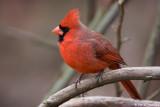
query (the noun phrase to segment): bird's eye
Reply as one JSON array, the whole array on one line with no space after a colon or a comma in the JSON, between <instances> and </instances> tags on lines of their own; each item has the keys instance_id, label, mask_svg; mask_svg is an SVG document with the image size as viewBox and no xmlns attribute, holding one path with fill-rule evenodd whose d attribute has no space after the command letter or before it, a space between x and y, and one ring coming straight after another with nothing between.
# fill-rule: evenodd
<instances>
[{"instance_id":1,"label":"bird's eye","mask_svg":"<svg viewBox=\"0 0 160 107\"><path fill-rule=\"evenodd\" d=\"M67 32L70 28L69 27L65 27L65 29Z\"/></svg>"},{"instance_id":2,"label":"bird's eye","mask_svg":"<svg viewBox=\"0 0 160 107\"><path fill-rule=\"evenodd\" d=\"M63 27L60 25L59 24L60 29L65 32L67 32L71 29L68 27Z\"/></svg>"}]
</instances>

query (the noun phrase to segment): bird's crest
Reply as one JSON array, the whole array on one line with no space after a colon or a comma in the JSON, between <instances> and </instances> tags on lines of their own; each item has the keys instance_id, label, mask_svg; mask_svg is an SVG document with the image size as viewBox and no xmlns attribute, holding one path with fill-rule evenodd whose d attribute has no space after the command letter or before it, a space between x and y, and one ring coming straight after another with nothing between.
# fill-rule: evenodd
<instances>
[{"instance_id":1,"label":"bird's crest","mask_svg":"<svg viewBox=\"0 0 160 107\"><path fill-rule=\"evenodd\" d=\"M78 27L79 23L79 19L80 15L79 13L79 9L72 9L64 18L60 24L63 28L64 27L74 28Z\"/></svg>"}]
</instances>

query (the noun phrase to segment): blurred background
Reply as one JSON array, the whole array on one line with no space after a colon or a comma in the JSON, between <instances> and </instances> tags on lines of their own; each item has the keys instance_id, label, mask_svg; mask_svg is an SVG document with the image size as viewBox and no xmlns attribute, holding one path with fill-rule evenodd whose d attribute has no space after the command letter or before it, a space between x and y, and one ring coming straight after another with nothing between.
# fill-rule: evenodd
<instances>
[{"instance_id":1,"label":"blurred background","mask_svg":"<svg viewBox=\"0 0 160 107\"><path fill-rule=\"evenodd\" d=\"M79 8L81 16L81 21L87 26L95 16L99 8L103 6L105 10L109 10L115 2L114 0L98 0L100 1L92 0L0 0L0 107L34 107L38 105L49 90L52 86L52 84L56 82L57 76L62 71L61 66L62 68L63 60L59 52L57 43L58 36L51 32L54 27L58 26L63 18L71 9L75 8ZM122 31L122 38L129 38L129 40L122 45L120 53L128 65L132 67L137 66L143 66L144 57L147 46L156 18L158 10L158 0L129 0L125 5L125 13L123 26ZM90 91L85 94L87 96L101 95L110 96L115 96L114 84L110 84ZM116 33L115 29L117 24L118 17L103 34L111 41L114 46L116 46ZM155 91L156 89L160 88L160 81L152 81L149 87L147 95L149 95ZM156 53L156 57L152 65L160 65L160 49L158 46ZM80 74L76 73L69 81L66 85L72 83L77 80ZM125 92L122 96L125 97L129 97ZM159 100L160 96L155 99L155 100ZM134 81L136 85L138 81Z\"/></svg>"}]
</instances>

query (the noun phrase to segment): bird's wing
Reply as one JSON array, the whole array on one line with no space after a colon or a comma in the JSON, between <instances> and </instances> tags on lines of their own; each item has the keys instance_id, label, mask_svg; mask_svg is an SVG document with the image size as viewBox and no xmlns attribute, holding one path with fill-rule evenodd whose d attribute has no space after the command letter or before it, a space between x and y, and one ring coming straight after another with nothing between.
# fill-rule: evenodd
<instances>
[{"instance_id":1,"label":"bird's wing","mask_svg":"<svg viewBox=\"0 0 160 107\"><path fill-rule=\"evenodd\" d=\"M92 47L93 51L95 52L95 56L98 58L107 62L113 62L126 65L126 64L118 52L107 39L103 36L95 32L96 33L91 33L94 34L90 40L89 41L91 42L89 42Z\"/></svg>"}]
</instances>

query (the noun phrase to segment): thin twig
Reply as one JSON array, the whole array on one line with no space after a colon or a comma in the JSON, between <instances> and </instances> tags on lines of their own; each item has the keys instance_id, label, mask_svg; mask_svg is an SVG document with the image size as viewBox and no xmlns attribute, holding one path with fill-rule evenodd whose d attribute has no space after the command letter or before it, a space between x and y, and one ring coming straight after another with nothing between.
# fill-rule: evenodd
<instances>
[{"instance_id":1,"label":"thin twig","mask_svg":"<svg viewBox=\"0 0 160 107\"><path fill-rule=\"evenodd\" d=\"M97 96L93 96L95 97L91 97L75 98L70 100L59 106L60 107L160 107L160 102L156 101L139 100L136 100L128 98L121 98L111 97Z\"/></svg>"},{"instance_id":2,"label":"thin twig","mask_svg":"<svg viewBox=\"0 0 160 107\"><path fill-rule=\"evenodd\" d=\"M119 52L121 47L122 41L121 36L122 22L123 24L124 14L125 14L124 11L124 2L121 3L122 0L120 0L118 1L119 7L119 12L120 14L118 24L116 34L117 32L117 49ZM115 83L116 95L116 96L120 97L122 93L122 89L121 91L119 83Z\"/></svg>"},{"instance_id":3,"label":"thin twig","mask_svg":"<svg viewBox=\"0 0 160 107\"><path fill-rule=\"evenodd\" d=\"M117 37L117 49L119 52L122 44L121 33L121 31L123 22L125 13L124 10L124 3L120 4L119 3L120 14L119 18L120 16L117 28L117 33L116 31ZM120 1L122 0L118 0Z\"/></svg>"},{"instance_id":4,"label":"thin twig","mask_svg":"<svg viewBox=\"0 0 160 107\"><path fill-rule=\"evenodd\" d=\"M122 91L119 83L117 81L115 84L116 95L117 97L121 97L122 93Z\"/></svg>"},{"instance_id":5,"label":"thin twig","mask_svg":"<svg viewBox=\"0 0 160 107\"><path fill-rule=\"evenodd\" d=\"M158 89L148 97L145 99L150 100L154 100L160 93L160 88Z\"/></svg>"},{"instance_id":6,"label":"thin twig","mask_svg":"<svg viewBox=\"0 0 160 107\"><path fill-rule=\"evenodd\" d=\"M114 21L118 14L119 10L119 4L116 2L110 9L108 13L107 11L103 18L99 23L99 27L98 25L95 31L100 33L104 33L107 28L108 30L108 28L113 21ZM124 4L126 0L120 0L122 1L121 4Z\"/></svg>"},{"instance_id":7,"label":"thin twig","mask_svg":"<svg viewBox=\"0 0 160 107\"><path fill-rule=\"evenodd\" d=\"M74 97L90 90L104 85L121 81L128 80L160 80L160 67L132 67L130 68L125 68L116 70L109 72L105 72L102 77L102 80L99 80L99 84L97 84L97 79L94 77L87 79L81 81L81 84L78 84L77 89L75 89L75 84L73 84L61 90L48 98L47 100L43 101L43 103L38 106L41 107L53 107L58 106L63 103Z\"/></svg>"}]
</instances>

